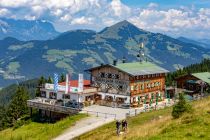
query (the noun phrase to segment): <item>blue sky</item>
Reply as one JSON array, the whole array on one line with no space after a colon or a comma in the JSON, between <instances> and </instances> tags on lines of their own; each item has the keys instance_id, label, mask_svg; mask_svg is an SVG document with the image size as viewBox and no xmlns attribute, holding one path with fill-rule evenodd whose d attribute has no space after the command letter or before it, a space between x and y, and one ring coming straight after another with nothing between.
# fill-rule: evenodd
<instances>
[{"instance_id":1,"label":"blue sky","mask_svg":"<svg viewBox=\"0 0 210 140\"><path fill-rule=\"evenodd\" d=\"M98 31L102 30L105 27L110 26L114 24L123 20L127 20L135 25L140 28L146 30L153 32L158 32L170 35L170 36L177 37L182 36L195 39L210 38L210 0L0 0L0 17L12 18L15 19L38 20L43 20L51 22L55 26L56 30L62 32L70 30L82 28L95 30Z\"/></svg>"},{"instance_id":2,"label":"blue sky","mask_svg":"<svg viewBox=\"0 0 210 140\"><path fill-rule=\"evenodd\" d=\"M162 8L167 8L178 7L182 5L185 6L189 6L196 5L197 8L206 7L210 7L210 0L122 0L123 3L132 7L144 7L150 3L155 3L159 4Z\"/></svg>"}]
</instances>

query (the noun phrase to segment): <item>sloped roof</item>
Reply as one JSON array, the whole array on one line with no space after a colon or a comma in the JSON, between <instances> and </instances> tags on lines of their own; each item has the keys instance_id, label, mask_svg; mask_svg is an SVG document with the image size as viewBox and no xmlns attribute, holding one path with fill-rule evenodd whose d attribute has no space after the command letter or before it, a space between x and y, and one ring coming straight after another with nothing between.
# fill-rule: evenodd
<instances>
[{"instance_id":1,"label":"sloped roof","mask_svg":"<svg viewBox=\"0 0 210 140\"><path fill-rule=\"evenodd\" d=\"M78 80L72 80L69 82L70 86L74 87L78 87ZM90 80L84 80L83 83L84 81L84 86L89 86L90 84ZM59 85L65 86L66 84L66 82L63 82L59 83Z\"/></svg>"},{"instance_id":2,"label":"sloped roof","mask_svg":"<svg viewBox=\"0 0 210 140\"><path fill-rule=\"evenodd\" d=\"M88 70L90 71L94 69L106 66L110 66L116 68L133 76L142 75L152 74L161 73L168 73L169 71L161 67L156 65L156 64L150 62L146 62L144 61L145 62L140 62L124 63L120 63L115 66L116 65L111 65L109 64L101 66L95 67Z\"/></svg>"},{"instance_id":3,"label":"sloped roof","mask_svg":"<svg viewBox=\"0 0 210 140\"><path fill-rule=\"evenodd\" d=\"M197 78L209 84L210 84L210 72L202 72L200 73L193 73L192 75Z\"/></svg>"},{"instance_id":4,"label":"sloped roof","mask_svg":"<svg viewBox=\"0 0 210 140\"><path fill-rule=\"evenodd\" d=\"M138 75L156 74L157 73L165 73L170 72L165 69L156 65L156 64L149 62L135 62L133 63L121 63L115 66L116 67L130 74L135 76Z\"/></svg>"}]
</instances>

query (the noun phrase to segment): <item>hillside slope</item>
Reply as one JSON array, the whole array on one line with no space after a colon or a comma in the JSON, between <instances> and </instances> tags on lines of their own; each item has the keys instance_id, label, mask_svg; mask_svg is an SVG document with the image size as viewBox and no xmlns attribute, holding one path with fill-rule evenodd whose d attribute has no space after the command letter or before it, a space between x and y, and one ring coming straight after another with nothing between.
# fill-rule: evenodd
<instances>
[{"instance_id":1,"label":"hillside slope","mask_svg":"<svg viewBox=\"0 0 210 140\"><path fill-rule=\"evenodd\" d=\"M54 39L45 41L30 41L24 42L9 38L0 41L0 86L4 86L17 80L22 80L30 78L39 77L42 75L47 76L51 75L55 72L62 73L68 72L72 73L72 78L77 78L78 73L84 72L84 70L102 63L112 63L114 59L118 59L118 62L121 63L121 59L126 55L127 62L137 61L136 56L138 52L140 43L144 41L145 47L145 52L147 59L171 71L193 63L199 62L204 58L210 58L210 49L206 49L200 46L183 42L165 35L157 33L152 33L138 28L127 21L123 21L106 28L99 32L88 30L75 30L64 33Z\"/></svg>"},{"instance_id":2,"label":"hillside slope","mask_svg":"<svg viewBox=\"0 0 210 140\"><path fill-rule=\"evenodd\" d=\"M33 80L28 80L20 83L18 84L13 84L4 88L1 90L0 91L0 106L4 106L6 107L10 102L15 93L16 89L17 91L18 85L20 85L26 89L29 93L29 97L30 99L35 97L35 93L38 85L38 79L31 79Z\"/></svg>"},{"instance_id":3,"label":"hillside slope","mask_svg":"<svg viewBox=\"0 0 210 140\"><path fill-rule=\"evenodd\" d=\"M55 123L41 123L29 120L23 126L19 126L21 127L15 129L11 128L6 129L2 131L0 131L0 140L49 140L54 138L60 134L67 129L74 125L75 125L76 122L88 116L85 114L79 114L75 115L69 116Z\"/></svg>"},{"instance_id":4,"label":"hillside slope","mask_svg":"<svg viewBox=\"0 0 210 140\"><path fill-rule=\"evenodd\" d=\"M120 137L116 136L115 122L105 125L99 128L85 134L75 139L78 140L106 140L110 139L115 140L119 139L138 140L176 140L182 139L189 140L194 140L203 139L207 140L210 139L210 118L209 120L210 114L210 97L197 101L192 102L193 107L194 111L190 114L184 114L181 118L177 119L172 119L171 114L172 108L168 108L161 110L144 113L140 114L135 117L128 118L128 133L120 136Z\"/></svg>"}]
</instances>

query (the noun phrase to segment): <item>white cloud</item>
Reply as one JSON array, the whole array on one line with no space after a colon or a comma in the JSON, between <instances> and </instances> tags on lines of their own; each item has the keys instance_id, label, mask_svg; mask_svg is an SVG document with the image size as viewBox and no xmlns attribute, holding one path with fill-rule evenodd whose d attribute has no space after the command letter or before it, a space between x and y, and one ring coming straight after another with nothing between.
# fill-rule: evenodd
<instances>
[{"instance_id":1,"label":"white cloud","mask_svg":"<svg viewBox=\"0 0 210 140\"><path fill-rule=\"evenodd\" d=\"M120 0L113 0L110 4L110 10L113 11L114 15L119 17L123 15L124 14L130 14L131 9L127 6L123 4L122 4Z\"/></svg>"},{"instance_id":2,"label":"white cloud","mask_svg":"<svg viewBox=\"0 0 210 140\"><path fill-rule=\"evenodd\" d=\"M0 6L5 7L10 7L14 8L17 7L28 6L26 5L32 1L30 0L0 0Z\"/></svg>"},{"instance_id":3,"label":"white cloud","mask_svg":"<svg viewBox=\"0 0 210 140\"><path fill-rule=\"evenodd\" d=\"M59 19L62 21L66 22L70 20L71 18L71 16L67 14L63 16Z\"/></svg>"},{"instance_id":4,"label":"white cloud","mask_svg":"<svg viewBox=\"0 0 210 140\"><path fill-rule=\"evenodd\" d=\"M149 3L148 8L154 9L158 7L159 5L156 3Z\"/></svg>"},{"instance_id":5,"label":"white cloud","mask_svg":"<svg viewBox=\"0 0 210 140\"><path fill-rule=\"evenodd\" d=\"M0 8L0 16L5 16L9 14L10 13L8 9L4 8Z\"/></svg>"},{"instance_id":6,"label":"white cloud","mask_svg":"<svg viewBox=\"0 0 210 140\"><path fill-rule=\"evenodd\" d=\"M87 17L81 16L83 17L73 19L71 23L72 25L79 24L79 25L82 24L92 24L93 18L89 17L85 18Z\"/></svg>"},{"instance_id":7,"label":"white cloud","mask_svg":"<svg viewBox=\"0 0 210 140\"><path fill-rule=\"evenodd\" d=\"M36 16L29 15L25 15L24 18L24 19L29 20L36 20Z\"/></svg>"},{"instance_id":8,"label":"white cloud","mask_svg":"<svg viewBox=\"0 0 210 140\"><path fill-rule=\"evenodd\" d=\"M130 21L140 28L154 32L167 33L171 35L181 36L182 35L186 36L201 37L210 37L210 8L198 8L193 5L189 7L185 6L180 6L176 8L161 9L161 7L156 3L150 3L144 8L138 8L130 7L122 3L121 0L0 0L0 16L2 17L24 19L33 20L38 19L42 19L53 22L57 29L63 31L75 28L81 28L81 27L94 29L95 30L99 30L106 26L109 26L115 23L126 19Z\"/></svg>"},{"instance_id":9,"label":"white cloud","mask_svg":"<svg viewBox=\"0 0 210 140\"><path fill-rule=\"evenodd\" d=\"M53 11L50 12L55 16L61 16L63 12L61 9L56 9Z\"/></svg>"}]
</instances>

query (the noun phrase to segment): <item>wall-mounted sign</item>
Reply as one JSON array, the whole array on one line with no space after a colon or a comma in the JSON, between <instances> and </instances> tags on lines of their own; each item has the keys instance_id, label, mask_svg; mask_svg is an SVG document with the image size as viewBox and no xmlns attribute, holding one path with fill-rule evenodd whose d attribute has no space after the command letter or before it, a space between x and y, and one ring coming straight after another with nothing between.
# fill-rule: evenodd
<instances>
[{"instance_id":1,"label":"wall-mounted sign","mask_svg":"<svg viewBox=\"0 0 210 140\"><path fill-rule=\"evenodd\" d=\"M54 90L54 84L52 84L46 83L45 85L45 89L50 90ZM69 92L79 92L79 88L77 87L70 87L69 90ZM58 91L61 91L66 92L66 86L58 85Z\"/></svg>"}]
</instances>

